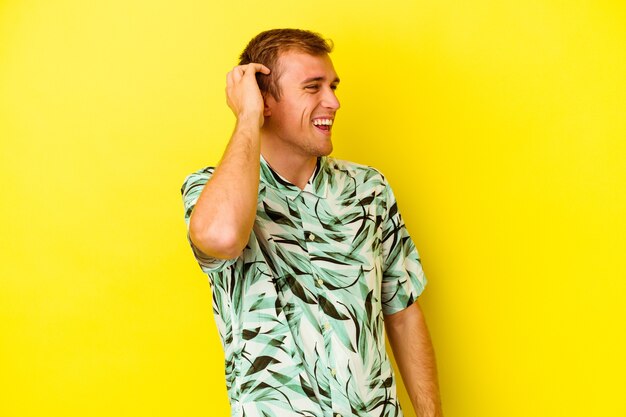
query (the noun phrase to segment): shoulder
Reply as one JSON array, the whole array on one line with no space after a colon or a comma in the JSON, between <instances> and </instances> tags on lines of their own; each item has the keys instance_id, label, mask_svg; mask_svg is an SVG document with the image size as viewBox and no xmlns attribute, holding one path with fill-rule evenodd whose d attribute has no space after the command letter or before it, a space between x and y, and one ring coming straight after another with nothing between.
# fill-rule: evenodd
<instances>
[{"instance_id":1,"label":"shoulder","mask_svg":"<svg viewBox=\"0 0 626 417\"><path fill-rule=\"evenodd\" d=\"M328 157L326 159L328 168L331 175L336 178L348 177L358 184L368 183L372 185L379 184L377 185L386 186L387 182L383 174L377 169L373 167L349 161Z\"/></svg>"},{"instance_id":2,"label":"shoulder","mask_svg":"<svg viewBox=\"0 0 626 417\"><path fill-rule=\"evenodd\" d=\"M211 177L216 167L206 167L188 175L183 182L181 189L181 193L184 195L189 193L194 190L203 188L206 183Z\"/></svg>"}]
</instances>

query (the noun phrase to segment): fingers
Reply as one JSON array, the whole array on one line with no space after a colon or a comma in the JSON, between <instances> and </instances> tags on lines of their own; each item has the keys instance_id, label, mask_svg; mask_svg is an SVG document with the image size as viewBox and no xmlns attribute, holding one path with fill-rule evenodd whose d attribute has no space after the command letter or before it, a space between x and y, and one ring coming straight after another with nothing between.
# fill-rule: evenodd
<instances>
[{"instance_id":1,"label":"fingers","mask_svg":"<svg viewBox=\"0 0 626 417\"><path fill-rule=\"evenodd\" d=\"M235 66L228 74L228 78L232 76L232 81L237 81L246 74L250 75L248 76L254 75L258 72L260 72L267 75L271 72L269 68L261 64L257 63L252 63L248 64Z\"/></svg>"},{"instance_id":2,"label":"fingers","mask_svg":"<svg viewBox=\"0 0 626 417\"><path fill-rule=\"evenodd\" d=\"M256 63L249 64L236 66L226 75L226 97L228 105L238 118L242 115L258 117L260 127L263 123L263 112L264 100L255 76L258 72L266 75L270 73L270 69L262 64Z\"/></svg>"},{"instance_id":3,"label":"fingers","mask_svg":"<svg viewBox=\"0 0 626 417\"><path fill-rule=\"evenodd\" d=\"M255 63L251 63L244 66L244 72L248 72L249 71L256 75L257 71L267 75L270 73L270 69L264 65L263 64Z\"/></svg>"},{"instance_id":4,"label":"fingers","mask_svg":"<svg viewBox=\"0 0 626 417\"><path fill-rule=\"evenodd\" d=\"M227 90L240 83L245 76L248 81L245 83L250 83L249 79L255 77L256 73L260 72L267 75L272 71L269 68L262 64L256 63L251 63L249 64L236 66L229 72L227 74L226 80ZM255 83L256 86L256 80Z\"/></svg>"}]
</instances>

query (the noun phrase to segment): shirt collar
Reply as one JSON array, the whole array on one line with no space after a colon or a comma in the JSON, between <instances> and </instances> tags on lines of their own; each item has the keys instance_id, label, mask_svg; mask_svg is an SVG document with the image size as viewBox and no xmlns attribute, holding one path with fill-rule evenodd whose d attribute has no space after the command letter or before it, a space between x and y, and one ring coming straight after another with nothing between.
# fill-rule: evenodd
<instances>
[{"instance_id":1,"label":"shirt collar","mask_svg":"<svg viewBox=\"0 0 626 417\"><path fill-rule=\"evenodd\" d=\"M316 168L305 186L303 190L291 183L272 169L265 159L261 155L260 160L260 178L263 183L283 193L292 200L303 192L307 192L315 195L319 198L326 198L327 194L329 177L328 172L328 163L326 157L318 157Z\"/></svg>"}]
</instances>

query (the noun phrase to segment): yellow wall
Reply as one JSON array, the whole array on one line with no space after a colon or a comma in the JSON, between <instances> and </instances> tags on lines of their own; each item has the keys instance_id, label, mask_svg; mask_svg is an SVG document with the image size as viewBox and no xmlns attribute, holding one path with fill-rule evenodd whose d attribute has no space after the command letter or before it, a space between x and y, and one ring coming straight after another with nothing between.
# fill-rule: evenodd
<instances>
[{"instance_id":1,"label":"yellow wall","mask_svg":"<svg viewBox=\"0 0 626 417\"><path fill-rule=\"evenodd\" d=\"M622 1L408 1L231 2L130 0L86 1L0 1L0 231L0 415L4 417L51 416L213 416L228 415L220 344L210 311L210 291L186 244L179 188L186 173L217 161L234 124L223 95L225 75L246 43L256 32L273 27L301 27L317 30L336 41L334 60L342 82L339 92L342 105L335 129L335 156L374 165L386 173L396 191L404 217L422 255L430 285L422 299L438 355L446 417L624 416L625 361L626 219L626 7Z\"/></svg>"}]
</instances>

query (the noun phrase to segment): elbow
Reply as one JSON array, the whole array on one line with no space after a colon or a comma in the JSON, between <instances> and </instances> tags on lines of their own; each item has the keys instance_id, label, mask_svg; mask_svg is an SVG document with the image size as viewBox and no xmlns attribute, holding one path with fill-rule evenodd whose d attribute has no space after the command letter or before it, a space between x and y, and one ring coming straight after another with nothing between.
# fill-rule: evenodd
<instances>
[{"instance_id":1,"label":"elbow","mask_svg":"<svg viewBox=\"0 0 626 417\"><path fill-rule=\"evenodd\" d=\"M206 227L199 227L190 221L189 236L192 242L200 251L209 256L220 259L232 259L236 258L241 254L247 243L248 237L244 239L238 234L236 229L232 227L227 227L223 225L210 225Z\"/></svg>"}]
</instances>

